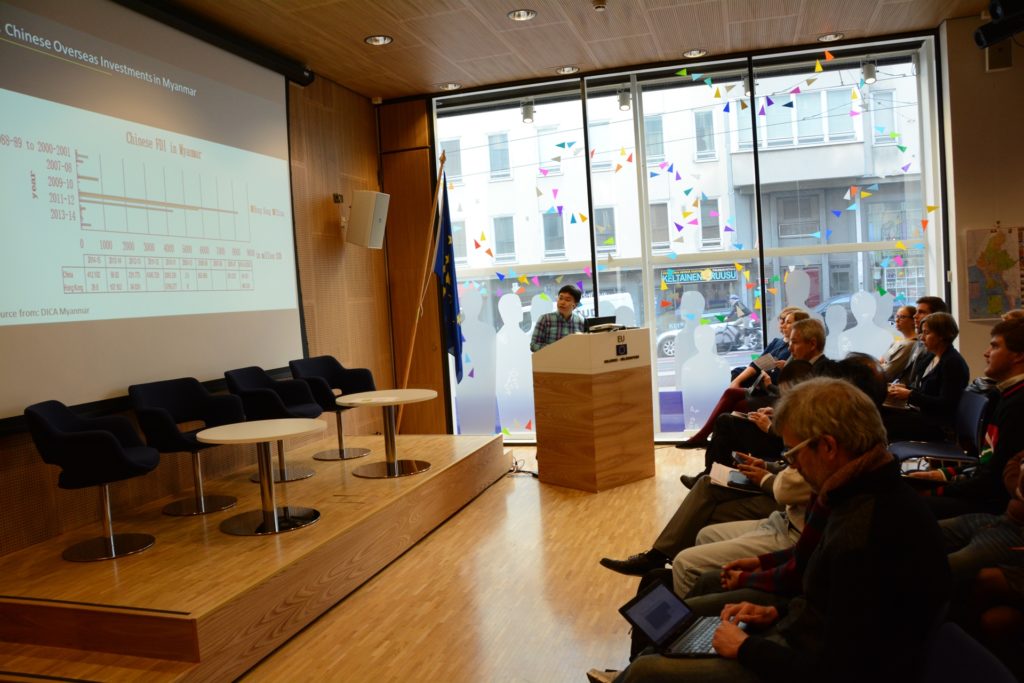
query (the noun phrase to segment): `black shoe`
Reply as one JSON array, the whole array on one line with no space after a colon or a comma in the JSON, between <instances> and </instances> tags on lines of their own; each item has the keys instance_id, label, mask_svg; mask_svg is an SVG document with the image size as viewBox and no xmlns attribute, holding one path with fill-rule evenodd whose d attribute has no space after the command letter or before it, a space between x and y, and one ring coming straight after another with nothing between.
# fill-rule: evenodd
<instances>
[{"instance_id":1,"label":"black shoe","mask_svg":"<svg viewBox=\"0 0 1024 683\"><path fill-rule=\"evenodd\" d=\"M617 560L609 558L602 558L599 564L620 574L634 576L642 576L651 570L665 568L668 559L660 552L654 550L650 550L645 552L633 555L624 560Z\"/></svg>"},{"instance_id":2,"label":"black shoe","mask_svg":"<svg viewBox=\"0 0 1024 683\"><path fill-rule=\"evenodd\" d=\"M681 475L680 480L686 488L691 489L696 485L700 478L708 475L702 472L695 475Z\"/></svg>"},{"instance_id":3,"label":"black shoe","mask_svg":"<svg viewBox=\"0 0 1024 683\"><path fill-rule=\"evenodd\" d=\"M685 449L704 448L708 447L710 442L707 438L692 438L690 439L684 440L675 444L675 448Z\"/></svg>"}]
</instances>

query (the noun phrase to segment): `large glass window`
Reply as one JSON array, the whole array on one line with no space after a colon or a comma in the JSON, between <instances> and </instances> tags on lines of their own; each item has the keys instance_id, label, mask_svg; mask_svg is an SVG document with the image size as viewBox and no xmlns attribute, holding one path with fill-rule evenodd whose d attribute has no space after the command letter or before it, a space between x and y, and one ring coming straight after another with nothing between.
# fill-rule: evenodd
<instances>
[{"instance_id":1,"label":"large glass window","mask_svg":"<svg viewBox=\"0 0 1024 683\"><path fill-rule=\"evenodd\" d=\"M490 162L490 175L492 179L505 179L510 177L510 162L509 158L508 135L506 133L488 135L488 146Z\"/></svg>"},{"instance_id":2,"label":"large glass window","mask_svg":"<svg viewBox=\"0 0 1024 683\"><path fill-rule=\"evenodd\" d=\"M553 310L558 288L571 281L583 289L582 312L616 316L618 322L651 329L652 387L657 436L668 441L700 426L730 380L730 369L747 364L778 331L777 316L784 305L799 305L827 323L830 356L852 348L880 355L871 345L892 338L891 311L899 303L942 292L940 184L933 173L937 135L933 39L925 35L910 42L848 46L828 60L817 50L631 73L603 75L561 85L546 84L491 94L473 93L437 99L437 141L459 152L462 182L450 189L457 239L457 271L467 343L464 380L452 388L460 433L503 433L509 439L533 439L529 335L539 316ZM878 82L863 84L859 65L867 54L877 63ZM535 100L535 124L523 124L518 103L526 97ZM737 319L731 297L737 297L748 314ZM744 95L744 79L753 73L753 96Z\"/></svg>"}]
</instances>

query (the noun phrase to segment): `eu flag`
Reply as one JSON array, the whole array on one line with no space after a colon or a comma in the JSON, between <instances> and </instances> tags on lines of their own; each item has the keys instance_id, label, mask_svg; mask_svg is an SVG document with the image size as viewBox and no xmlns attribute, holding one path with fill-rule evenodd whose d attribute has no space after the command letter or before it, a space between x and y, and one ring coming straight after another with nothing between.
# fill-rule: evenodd
<instances>
[{"instance_id":1,"label":"eu flag","mask_svg":"<svg viewBox=\"0 0 1024 683\"><path fill-rule=\"evenodd\" d=\"M463 374L462 355L462 337L459 316L459 306L454 258L452 228L449 207L446 176L443 174L441 181L443 185L443 201L439 239L434 269L438 277L441 290L441 307L442 327L445 337L445 345L447 352L454 355L457 382L461 382Z\"/></svg>"}]
</instances>

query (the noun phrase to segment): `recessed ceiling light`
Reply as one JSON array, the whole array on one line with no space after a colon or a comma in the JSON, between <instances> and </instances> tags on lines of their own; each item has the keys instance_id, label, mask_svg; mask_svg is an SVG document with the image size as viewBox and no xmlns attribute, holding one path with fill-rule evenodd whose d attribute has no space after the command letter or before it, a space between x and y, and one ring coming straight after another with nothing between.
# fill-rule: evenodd
<instances>
[{"instance_id":1,"label":"recessed ceiling light","mask_svg":"<svg viewBox=\"0 0 1024 683\"><path fill-rule=\"evenodd\" d=\"M705 49L691 49L684 52L683 55L684 58L697 58L706 56L709 52Z\"/></svg>"},{"instance_id":2,"label":"recessed ceiling light","mask_svg":"<svg viewBox=\"0 0 1024 683\"><path fill-rule=\"evenodd\" d=\"M507 17L511 20L516 21L528 21L533 19L537 16L537 12L532 9L516 9L507 13Z\"/></svg>"},{"instance_id":3,"label":"recessed ceiling light","mask_svg":"<svg viewBox=\"0 0 1024 683\"><path fill-rule=\"evenodd\" d=\"M452 91L460 89L463 86L459 83L455 82L448 82L437 85L437 87L442 90L448 91Z\"/></svg>"},{"instance_id":4,"label":"recessed ceiling light","mask_svg":"<svg viewBox=\"0 0 1024 683\"><path fill-rule=\"evenodd\" d=\"M372 35L364 38L364 42L373 46L381 46L389 44L393 42L393 38L391 36L380 34L382 35Z\"/></svg>"},{"instance_id":5,"label":"recessed ceiling light","mask_svg":"<svg viewBox=\"0 0 1024 683\"><path fill-rule=\"evenodd\" d=\"M833 33L828 33L818 36L817 41L826 43L838 41L844 38L844 34L839 32Z\"/></svg>"},{"instance_id":6,"label":"recessed ceiling light","mask_svg":"<svg viewBox=\"0 0 1024 683\"><path fill-rule=\"evenodd\" d=\"M579 67L572 65L567 65L556 68L556 73L560 75L568 75L573 74L579 72Z\"/></svg>"}]
</instances>

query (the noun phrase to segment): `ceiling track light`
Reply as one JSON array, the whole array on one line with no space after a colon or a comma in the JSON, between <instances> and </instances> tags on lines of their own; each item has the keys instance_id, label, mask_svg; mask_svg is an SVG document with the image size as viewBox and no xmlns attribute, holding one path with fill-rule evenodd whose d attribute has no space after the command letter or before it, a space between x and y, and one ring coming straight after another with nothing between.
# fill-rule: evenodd
<instances>
[{"instance_id":1,"label":"ceiling track light","mask_svg":"<svg viewBox=\"0 0 1024 683\"><path fill-rule=\"evenodd\" d=\"M683 53L683 58L693 59L703 57L709 54L708 50L699 48L697 48L688 50Z\"/></svg>"},{"instance_id":2,"label":"ceiling track light","mask_svg":"<svg viewBox=\"0 0 1024 683\"><path fill-rule=\"evenodd\" d=\"M463 86L459 83L455 82L445 82L447 83L442 83L437 86L440 90L448 91L452 91L460 89Z\"/></svg>"},{"instance_id":3,"label":"ceiling track light","mask_svg":"<svg viewBox=\"0 0 1024 683\"><path fill-rule=\"evenodd\" d=\"M617 97L620 111L629 111L631 108L631 96L628 90L623 89L618 92Z\"/></svg>"},{"instance_id":4,"label":"ceiling track light","mask_svg":"<svg viewBox=\"0 0 1024 683\"><path fill-rule=\"evenodd\" d=\"M833 32L820 35L816 38L820 42L826 43L835 42L841 40L845 37L843 33L839 32Z\"/></svg>"},{"instance_id":5,"label":"ceiling track light","mask_svg":"<svg viewBox=\"0 0 1024 683\"><path fill-rule=\"evenodd\" d=\"M393 38L390 36L381 34L379 35L371 35L364 38L365 43L372 46L380 46L387 45L393 42Z\"/></svg>"},{"instance_id":6,"label":"ceiling track light","mask_svg":"<svg viewBox=\"0 0 1024 683\"><path fill-rule=\"evenodd\" d=\"M577 73L581 69L574 65L566 65L557 68L556 73L560 75L569 75Z\"/></svg>"},{"instance_id":7,"label":"ceiling track light","mask_svg":"<svg viewBox=\"0 0 1024 683\"><path fill-rule=\"evenodd\" d=\"M525 99L521 101L521 106L522 122L525 124L532 124L534 121L534 101L531 99Z\"/></svg>"},{"instance_id":8,"label":"ceiling track light","mask_svg":"<svg viewBox=\"0 0 1024 683\"><path fill-rule=\"evenodd\" d=\"M861 68L863 77L865 84L873 84L877 81L876 66L874 62L864 62Z\"/></svg>"}]
</instances>

